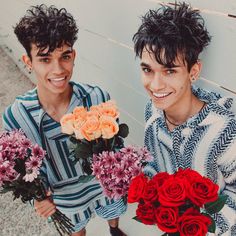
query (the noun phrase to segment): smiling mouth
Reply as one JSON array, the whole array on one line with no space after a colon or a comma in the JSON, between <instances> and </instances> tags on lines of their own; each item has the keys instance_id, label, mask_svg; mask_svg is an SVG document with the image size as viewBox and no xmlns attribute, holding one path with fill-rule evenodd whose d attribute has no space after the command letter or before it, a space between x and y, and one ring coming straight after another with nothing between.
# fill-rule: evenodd
<instances>
[{"instance_id":1,"label":"smiling mouth","mask_svg":"<svg viewBox=\"0 0 236 236\"><path fill-rule=\"evenodd\" d=\"M161 98L165 98L171 94L171 92L169 93L158 93L152 92L152 95L156 98L160 99Z\"/></svg>"},{"instance_id":2,"label":"smiling mouth","mask_svg":"<svg viewBox=\"0 0 236 236\"><path fill-rule=\"evenodd\" d=\"M65 80L66 80L67 77L65 76L66 77L54 78L50 78L48 79L52 82L59 82Z\"/></svg>"}]
</instances>

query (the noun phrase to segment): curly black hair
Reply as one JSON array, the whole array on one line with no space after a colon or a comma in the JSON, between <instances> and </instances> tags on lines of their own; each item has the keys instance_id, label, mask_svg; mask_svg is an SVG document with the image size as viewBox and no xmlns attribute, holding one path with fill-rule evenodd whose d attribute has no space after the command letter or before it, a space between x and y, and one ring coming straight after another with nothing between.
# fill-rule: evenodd
<instances>
[{"instance_id":1,"label":"curly black hair","mask_svg":"<svg viewBox=\"0 0 236 236\"><path fill-rule=\"evenodd\" d=\"M42 51L48 48L48 52L52 52L57 48L62 46L65 43L72 47L77 38L78 29L75 21L72 15L67 12L65 8L58 9L54 6L47 6L43 4L34 6L27 10L26 15L20 19L19 23L15 26L14 31L20 43L22 44L26 51L28 56L31 58L31 47L33 43Z\"/></svg>"},{"instance_id":2,"label":"curly black hair","mask_svg":"<svg viewBox=\"0 0 236 236\"><path fill-rule=\"evenodd\" d=\"M177 4L176 2L174 6L166 6L162 5L162 7L156 10L149 10L142 18L142 23L137 32L133 37L135 55L141 58L142 56L143 49L147 49L150 52L154 53L156 61L160 64L169 67L173 67L174 63L178 56L181 56L184 64L186 61L188 72L197 61L199 55L210 42L211 38L205 26L204 20L197 10L192 9L189 5L184 2Z\"/></svg>"}]
</instances>

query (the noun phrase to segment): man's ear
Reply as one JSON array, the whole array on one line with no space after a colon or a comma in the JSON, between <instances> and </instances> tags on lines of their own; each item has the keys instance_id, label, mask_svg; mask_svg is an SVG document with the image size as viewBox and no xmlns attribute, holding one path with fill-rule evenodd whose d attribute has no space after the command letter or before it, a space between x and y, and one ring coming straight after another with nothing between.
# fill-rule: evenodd
<instances>
[{"instance_id":1,"label":"man's ear","mask_svg":"<svg viewBox=\"0 0 236 236\"><path fill-rule=\"evenodd\" d=\"M33 69L32 68L32 62L29 56L25 54L25 55L22 56L22 60L28 69L29 70Z\"/></svg>"},{"instance_id":2,"label":"man's ear","mask_svg":"<svg viewBox=\"0 0 236 236\"><path fill-rule=\"evenodd\" d=\"M190 71L190 79L192 82L196 81L199 77L202 67L202 63L199 59L192 67Z\"/></svg>"},{"instance_id":3,"label":"man's ear","mask_svg":"<svg viewBox=\"0 0 236 236\"><path fill-rule=\"evenodd\" d=\"M73 59L75 59L76 55L76 52L74 48L72 52Z\"/></svg>"}]
</instances>

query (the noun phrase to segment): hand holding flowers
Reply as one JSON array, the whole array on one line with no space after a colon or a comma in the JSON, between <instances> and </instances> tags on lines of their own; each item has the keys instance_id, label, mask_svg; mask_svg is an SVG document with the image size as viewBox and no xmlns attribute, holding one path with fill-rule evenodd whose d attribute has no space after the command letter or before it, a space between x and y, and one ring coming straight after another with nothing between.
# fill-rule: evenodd
<instances>
[{"instance_id":1,"label":"hand holding flowers","mask_svg":"<svg viewBox=\"0 0 236 236\"><path fill-rule=\"evenodd\" d=\"M0 133L0 183L1 193L12 191L15 199L20 197L23 203L34 199L40 201L41 201L47 198L45 190L41 179L39 175L39 170L46 153L39 145L32 143L24 134L21 130L15 130L7 133L7 131ZM51 216L53 220L54 224L60 235L63 235L64 232L70 235L73 230L73 226L69 219L58 210Z\"/></svg>"},{"instance_id":2,"label":"hand holding flowers","mask_svg":"<svg viewBox=\"0 0 236 236\"><path fill-rule=\"evenodd\" d=\"M227 198L225 195L218 195L218 191L219 187L208 178L202 176L196 171L189 169L179 169L176 173L171 175L165 172L156 174L150 181L144 174L141 174L132 180L128 194L128 202L130 203L139 202L135 218L145 224L151 225L156 224L160 230L164 231L166 235L195 236L199 235L203 236L210 232L214 233L216 228L214 220L210 215L220 211L224 204Z\"/></svg>"}]
</instances>

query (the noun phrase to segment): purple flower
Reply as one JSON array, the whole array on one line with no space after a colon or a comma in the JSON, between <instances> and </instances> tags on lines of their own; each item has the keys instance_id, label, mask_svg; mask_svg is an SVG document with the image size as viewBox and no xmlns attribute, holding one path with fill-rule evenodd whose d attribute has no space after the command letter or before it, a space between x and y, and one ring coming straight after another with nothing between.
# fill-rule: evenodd
<instances>
[{"instance_id":1,"label":"purple flower","mask_svg":"<svg viewBox=\"0 0 236 236\"><path fill-rule=\"evenodd\" d=\"M26 170L26 175L22 178L27 182L33 182L35 178L36 179L37 178L39 174L39 170L37 169L30 169Z\"/></svg>"},{"instance_id":2,"label":"purple flower","mask_svg":"<svg viewBox=\"0 0 236 236\"><path fill-rule=\"evenodd\" d=\"M3 164L1 165L0 166L0 178L3 182L7 177L8 167Z\"/></svg>"},{"instance_id":3,"label":"purple flower","mask_svg":"<svg viewBox=\"0 0 236 236\"><path fill-rule=\"evenodd\" d=\"M101 170L100 165L96 164L92 166L93 172L92 174L98 177L98 179L101 174Z\"/></svg>"},{"instance_id":4,"label":"purple flower","mask_svg":"<svg viewBox=\"0 0 236 236\"><path fill-rule=\"evenodd\" d=\"M37 157L42 159L44 157L45 153L45 151L37 144L36 143L33 147L32 152L33 156Z\"/></svg>"},{"instance_id":5,"label":"purple flower","mask_svg":"<svg viewBox=\"0 0 236 236\"><path fill-rule=\"evenodd\" d=\"M95 174L104 190L104 194L108 197L117 199L127 194L131 180L135 176L139 175L142 170L143 162L146 162L150 155L146 148L135 147L133 146L128 146L115 153L113 152L104 151L98 155L93 155L93 161L92 165L93 169L93 174Z\"/></svg>"},{"instance_id":6,"label":"purple flower","mask_svg":"<svg viewBox=\"0 0 236 236\"><path fill-rule=\"evenodd\" d=\"M25 163L25 165L27 169L37 169L41 166L42 162L43 161L36 156L31 156L30 159L28 159Z\"/></svg>"},{"instance_id":7,"label":"purple flower","mask_svg":"<svg viewBox=\"0 0 236 236\"><path fill-rule=\"evenodd\" d=\"M6 131L0 133L0 181L2 185L6 181L11 182L15 180L21 175L20 181L22 181L22 176L24 181L33 181L38 175L38 170L42 164L42 160L46 152L37 144L33 144L24 134L22 130L15 130L10 132ZM21 167L22 163L23 162L25 169ZM17 160L20 159L20 161ZM24 173L27 172L27 174Z\"/></svg>"}]
</instances>

